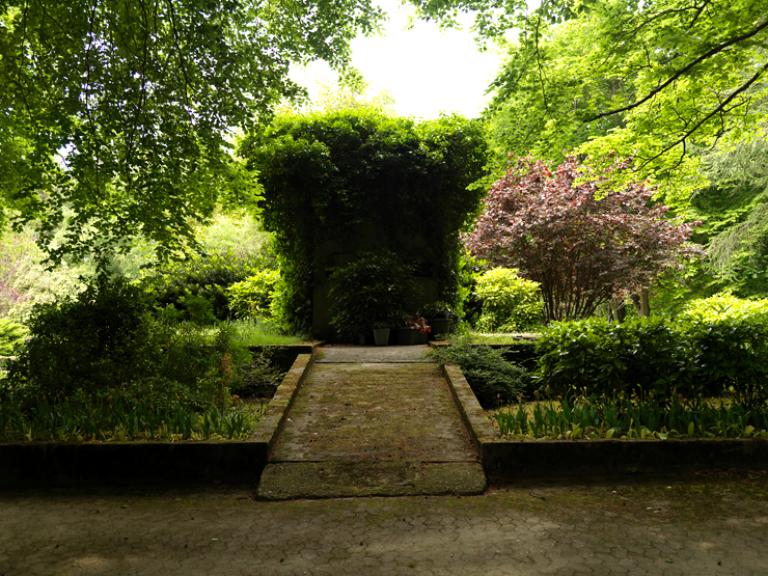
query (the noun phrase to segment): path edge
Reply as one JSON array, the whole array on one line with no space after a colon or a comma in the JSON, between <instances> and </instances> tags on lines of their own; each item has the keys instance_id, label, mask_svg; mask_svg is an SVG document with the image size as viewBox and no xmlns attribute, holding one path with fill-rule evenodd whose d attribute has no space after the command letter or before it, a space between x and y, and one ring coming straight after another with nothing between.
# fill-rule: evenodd
<instances>
[{"instance_id":1,"label":"path edge","mask_svg":"<svg viewBox=\"0 0 768 576\"><path fill-rule=\"evenodd\" d=\"M266 462L270 459L277 439L285 425L287 414L293 404L298 391L305 380L307 373L314 362L314 354L299 354L296 358L270 402L266 413L259 423L250 440L266 446Z\"/></svg>"},{"instance_id":2,"label":"path edge","mask_svg":"<svg viewBox=\"0 0 768 576\"><path fill-rule=\"evenodd\" d=\"M710 439L631 440L609 439L581 440L510 440L498 436L458 365L445 364L442 369L462 418L481 455L484 470L492 483L505 483L518 480L539 479L570 481L603 477L645 477L649 478L690 473L699 470L768 470L768 439Z\"/></svg>"}]
</instances>

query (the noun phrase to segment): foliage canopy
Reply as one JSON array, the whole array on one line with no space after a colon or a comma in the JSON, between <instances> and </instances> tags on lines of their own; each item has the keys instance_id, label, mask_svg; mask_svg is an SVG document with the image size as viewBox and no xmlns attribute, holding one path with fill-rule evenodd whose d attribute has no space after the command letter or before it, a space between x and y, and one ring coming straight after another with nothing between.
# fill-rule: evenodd
<instances>
[{"instance_id":1,"label":"foliage canopy","mask_svg":"<svg viewBox=\"0 0 768 576\"><path fill-rule=\"evenodd\" d=\"M157 242L163 255L177 250L192 239L190 218L210 215L220 191L233 187L248 199L254 185L228 154L233 130L253 127L280 98L297 96L301 90L287 77L289 62L321 58L339 67L349 58L348 42L360 30L368 33L377 26L381 12L368 0L339 0L317 3L284 0L39 0L0 0L0 179L0 210L23 221L39 221L43 244L56 262L66 253L100 255L138 234Z\"/></svg>"}]
</instances>

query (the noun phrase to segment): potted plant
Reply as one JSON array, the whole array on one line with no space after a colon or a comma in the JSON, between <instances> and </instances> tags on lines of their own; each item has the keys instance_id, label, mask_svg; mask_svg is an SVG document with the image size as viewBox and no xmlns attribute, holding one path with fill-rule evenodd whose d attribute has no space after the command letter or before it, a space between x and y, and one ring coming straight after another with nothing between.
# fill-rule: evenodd
<instances>
[{"instance_id":1,"label":"potted plant","mask_svg":"<svg viewBox=\"0 0 768 576\"><path fill-rule=\"evenodd\" d=\"M427 319L432 328L432 334L435 339L442 339L454 330L456 316L450 304L442 301L438 301L433 303L425 308L424 312Z\"/></svg>"},{"instance_id":2,"label":"potted plant","mask_svg":"<svg viewBox=\"0 0 768 576\"><path fill-rule=\"evenodd\" d=\"M409 289L409 269L395 256L387 251L378 253L363 253L354 260L335 269L331 276L330 304L331 322L342 340L361 341L374 330L379 332L377 342L387 343L389 336L384 337L384 329L388 332L398 316Z\"/></svg>"},{"instance_id":3,"label":"potted plant","mask_svg":"<svg viewBox=\"0 0 768 576\"><path fill-rule=\"evenodd\" d=\"M418 314L404 318L403 326L398 329L397 334L397 343L403 345L409 345L422 344L426 343L432 330L425 317Z\"/></svg>"}]
</instances>

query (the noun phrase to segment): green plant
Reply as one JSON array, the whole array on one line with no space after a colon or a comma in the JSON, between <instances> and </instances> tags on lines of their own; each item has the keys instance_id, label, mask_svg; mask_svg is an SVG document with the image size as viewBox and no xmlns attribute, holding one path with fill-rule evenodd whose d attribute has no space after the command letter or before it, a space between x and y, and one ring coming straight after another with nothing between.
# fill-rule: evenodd
<instances>
[{"instance_id":1,"label":"green plant","mask_svg":"<svg viewBox=\"0 0 768 576\"><path fill-rule=\"evenodd\" d=\"M23 345L25 336L27 332L24 326L4 318L0 318L0 356L12 356L16 354Z\"/></svg>"},{"instance_id":2,"label":"green plant","mask_svg":"<svg viewBox=\"0 0 768 576\"><path fill-rule=\"evenodd\" d=\"M693 351L693 374L702 390L711 395L732 395L748 406L760 405L768 399L768 322L762 313L752 317L739 318L731 316L715 322L695 321L685 328Z\"/></svg>"},{"instance_id":3,"label":"green plant","mask_svg":"<svg viewBox=\"0 0 768 576\"><path fill-rule=\"evenodd\" d=\"M277 285L280 281L280 271L272 269L266 269L258 271L244 280L230 285L227 291L230 312L237 318L259 318L270 319L273 311L271 306Z\"/></svg>"},{"instance_id":4,"label":"green plant","mask_svg":"<svg viewBox=\"0 0 768 576\"><path fill-rule=\"evenodd\" d=\"M504 359L502 351L485 346L469 344L464 342L433 348L431 354L439 364L457 364L462 370L469 384L483 408L490 408L511 403L524 395L526 386L526 371L518 366Z\"/></svg>"},{"instance_id":5,"label":"green plant","mask_svg":"<svg viewBox=\"0 0 768 576\"><path fill-rule=\"evenodd\" d=\"M230 392L253 377L251 355L247 348L234 345L233 328L224 323L205 334L192 323L163 323L153 318L141 290L121 279L99 276L77 297L38 306L30 320L28 340L16 359L9 363L7 376L0 381L0 437L52 438L173 437L241 436L246 434L255 416L232 404Z\"/></svg>"},{"instance_id":6,"label":"green plant","mask_svg":"<svg viewBox=\"0 0 768 576\"><path fill-rule=\"evenodd\" d=\"M383 322L392 325L398 321L406 306L407 299L411 289L410 269L391 253L381 252L379 253L364 253L355 260L337 268L331 275L330 306L332 325L342 337L355 338L365 334L377 323Z\"/></svg>"},{"instance_id":7,"label":"green plant","mask_svg":"<svg viewBox=\"0 0 768 576\"><path fill-rule=\"evenodd\" d=\"M65 398L78 388L93 389L107 389L119 387L136 378L150 374L148 359L156 355L152 347L152 335L147 317L148 307L139 289L131 286L122 280L99 276L88 285L76 298L66 297L52 303L36 305L28 322L29 339L19 356L9 367L9 378L16 381L24 381L37 390L39 394L50 400Z\"/></svg>"},{"instance_id":8,"label":"green plant","mask_svg":"<svg viewBox=\"0 0 768 576\"><path fill-rule=\"evenodd\" d=\"M768 299L745 299L727 294L719 294L706 298L695 299L688 302L679 316L680 320L690 322L707 322L714 323L729 320L750 320L768 322Z\"/></svg>"},{"instance_id":9,"label":"green plant","mask_svg":"<svg viewBox=\"0 0 768 576\"><path fill-rule=\"evenodd\" d=\"M666 439L680 437L729 437L742 438L755 437L768 438L768 405L752 407L726 400L681 399L675 396L665 400L630 397L589 397L581 396L554 402L521 403L497 411L494 416L501 435L561 439L614 438Z\"/></svg>"},{"instance_id":10,"label":"green plant","mask_svg":"<svg viewBox=\"0 0 768 576\"><path fill-rule=\"evenodd\" d=\"M652 394L668 397L675 392L689 394L696 383L692 378L692 352L687 335L656 319L635 319L619 324L596 319L555 323L545 330L536 345L539 356L536 376L545 391L552 397L562 397L583 394L605 394L609 396L623 394Z\"/></svg>"},{"instance_id":11,"label":"green plant","mask_svg":"<svg viewBox=\"0 0 768 576\"><path fill-rule=\"evenodd\" d=\"M171 262L159 268L147 270L139 282L157 307L163 308L172 306L178 310L180 319L188 320L202 324L209 323L216 319L224 320L230 315L228 289L231 285L244 280L255 272L254 261L249 258L243 258L230 251L221 253L212 253L206 256L192 256L185 260Z\"/></svg>"},{"instance_id":12,"label":"green plant","mask_svg":"<svg viewBox=\"0 0 768 576\"><path fill-rule=\"evenodd\" d=\"M539 380L543 390L552 398L585 394L613 396L626 395L651 396L662 399L678 395L693 398L703 395L717 397L726 395L737 398L746 405L757 405L768 397L768 326L763 313L752 316L724 316L719 319L710 315L710 320L682 320L675 323L658 319L633 319L618 325L595 319L583 321L556 323L545 330L537 342L538 366L535 377Z\"/></svg>"},{"instance_id":13,"label":"green plant","mask_svg":"<svg viewBox=\"0 0 768 576\"><path fill-rule=\"evenodd\" d=\"M394 118L372 109L361 108L320 114L278 116L267 129L250 135L240 148L250 167L258 170L264 193L261 205L265 228L274 233L284 284L275 297L288 331L307 332L312 321L315 283L340 262L382 248L410 261L422 276L435 278L439 298L455 303L458 299L459 232L477 207L482 190L468 186L482 174L486 150L480 124L454 116L417 124L405 118ZM417 302L416 309L427 302Z\"/></svg>"},{"instance_id":14,"label":"green plant","mask_svg":"<svg viewBox=\"0 0 768 576\"><path fill-rule=\"evenodd\" d=\"M478 330L489 332L506 332L517 331L543 324L543 303L541 296L539 283L520 277L517 269L496 267L477 276L475 288L476 298L480 301L482 310L476 326Z\"/></svg>"}]
</instances>

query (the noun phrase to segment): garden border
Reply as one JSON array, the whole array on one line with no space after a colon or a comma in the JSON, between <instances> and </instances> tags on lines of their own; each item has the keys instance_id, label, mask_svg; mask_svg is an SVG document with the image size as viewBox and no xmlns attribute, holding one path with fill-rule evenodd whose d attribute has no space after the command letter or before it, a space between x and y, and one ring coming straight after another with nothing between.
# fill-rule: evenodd
<instances>
[{"instance_id":1,"label":"garden border","mask_svg":"<svg viewBox=\"0 0 768 576\"><path fill-rule=\"evenodd\" d=\"M0 443L0 488L19 488L49 486L95 485L154 485L207 483L248 484L257 482L266 463L273 443L284 423L285 415L313 360L313 354L299 354L280 385L264 416L251 436L244 440L157 442L148 441L71 443L57 442Z\"/></svg>"},{"instance_id":2,"label":"garden border","mask_svg":"<svg viewBox=\"0 0 768 576\"><path fill-rule=\"evenodd\" d=\"M585 440L508 440L498 436L476 398L459 367L454 365L444 365L443 370L458 408L474 442L480 451L485 472L491 481L507 481L531 478L565 479L570 477L589 478L604 476L657 476L701 470L724 469L768 469L768 440L755 439L627 440L607 439Z\"/></svg>"}]
</instances>

